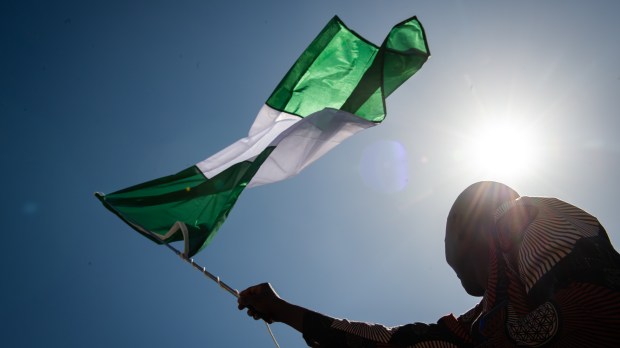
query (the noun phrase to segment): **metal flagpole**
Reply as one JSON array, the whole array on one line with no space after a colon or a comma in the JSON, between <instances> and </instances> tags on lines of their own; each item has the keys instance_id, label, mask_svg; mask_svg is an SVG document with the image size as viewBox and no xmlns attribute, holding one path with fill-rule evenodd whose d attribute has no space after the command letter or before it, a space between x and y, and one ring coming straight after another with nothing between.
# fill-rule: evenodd
<instances>
[{"instance_id":1,"label":"metal flagpole","mask_svg":"<svg viewBox=\"0 0 620 348\"><path fill-rule=\"evenodd\" d=\"M163 244L176 254L183 260L188 263L194 268L201 272L210 279L217 283L221 287L229 293L238 298L239 294L238 290L234 289L224 282L218 277L207 271L205 267L200 266L199 264L195 262L193 258L188 258L181 252L177 249L166 242Z\"/></svg>"}]
</instances>

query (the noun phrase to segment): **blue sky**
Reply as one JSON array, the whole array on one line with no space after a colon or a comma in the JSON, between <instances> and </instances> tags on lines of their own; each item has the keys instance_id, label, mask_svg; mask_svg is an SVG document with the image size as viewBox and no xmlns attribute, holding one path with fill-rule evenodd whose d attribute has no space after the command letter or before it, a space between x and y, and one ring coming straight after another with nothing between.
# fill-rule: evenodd
<instances>
[{"instance_id":1,"label":"blue sky","mask_svg":"<svg viewBox=\"0 0 620 348\"><path fill-rule=\"evenodd\" d=\"M554 196L579 206L600 218L615 245L620 245L620 220L617 214L620 118L620 44L616 1L266 1L262 2L150 1L1 1L0 6L0 156L4 178L2 220L0 340L5 347L136 347L206 346L210 347L273 346L264 327L236 309L235 299L176 258L170 251L143 238L104 209L92 194L96 191L108 192L179 171L211 155L246 134L258 110L293 62L331 17L338 14L349 27L378 44L394 24L416 14L425 27L432 56L423 69L387 99L388 116L383 124L357 135L290 180L245 191L212 244L195 259L238 289L270 280L284 298L336 317L395 325L417 321L433 322L446 313L463 313L478 301L465 293L443 257L444 220L455 196L472 182L491 179L506 182L523 195ZM303 346L301 336L280 323L272 327L283 348ZM509 127L499 140L491 136L501 127ZM509 165L501 160L507 156L521 159Z\"/></svg>"}]
</instances>

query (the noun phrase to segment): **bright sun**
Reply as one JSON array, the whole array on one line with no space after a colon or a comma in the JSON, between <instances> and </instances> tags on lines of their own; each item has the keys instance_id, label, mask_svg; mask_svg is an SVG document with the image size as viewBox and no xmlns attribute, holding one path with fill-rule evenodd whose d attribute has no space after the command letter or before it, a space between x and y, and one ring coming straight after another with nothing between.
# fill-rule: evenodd
<instances>
[{"instance_id":1,"label":"bright sun","mask_svg":"<svg viewBox=\"0 0 620 348\"><path fill-rule=\"evenodd\" d=\"M471 165L474 170L486 176L495 177L499 179L513 179L529 173L533 170L538 161L537 151L539 150L536 141L537 137L532 133L532 129L508 122L502 123L481 125L473 132L471 142L471 148L466 152L470 155Z\"/></svg>"}]
</instances>

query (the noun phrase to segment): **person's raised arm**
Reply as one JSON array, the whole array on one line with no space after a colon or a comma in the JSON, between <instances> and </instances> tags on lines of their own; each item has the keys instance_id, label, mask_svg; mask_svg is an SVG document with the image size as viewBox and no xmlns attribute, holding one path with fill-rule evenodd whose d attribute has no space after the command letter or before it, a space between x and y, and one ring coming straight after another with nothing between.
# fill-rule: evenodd
<instances>
[{"instance_id":1,"label":"person's raised arm","mask_svg":"<svg viewBox=\"0 0 620 348\"><path fill-rule=\"evenodd\" d=\"M312 347L361 347L379 345L383 347L396 347L411 346L421 342L441 342L461 347L469 347L475 340L469 336L469 329L472 324L469 320L477 317L480 312L481 306L477 306L468 314L458 319L450 315L443 317L435 324L416 323L393 327L388 327L378 324L350 321L343 319L336 319L290 303L282 299L268 283L263 283L249 288L241 292L238 301L239 310L247 309L247 314L255 319L262 319L269 323L280 322L284 323L300 332L308 345Z\"/></svg>"}]
</instances>

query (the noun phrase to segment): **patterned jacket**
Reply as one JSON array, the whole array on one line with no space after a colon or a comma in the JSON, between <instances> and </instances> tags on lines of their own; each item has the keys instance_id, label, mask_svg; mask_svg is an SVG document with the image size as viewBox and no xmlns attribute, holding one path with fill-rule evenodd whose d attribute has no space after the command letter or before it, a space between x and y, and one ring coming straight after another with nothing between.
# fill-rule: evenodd
<instances>
[{"instance_id":1,"label":"patterned jacket","mask_svg":"<svg viewBox=\"0 0 620 348\"><path fill-rule=\"evenodd\" d=\"M304 318L304 338L310 347L411 347L420 348L483 347L620 347L620 256L614 249L605 231L596 218L576 207L555 198L522 197L498 207L495 218L494 245L490 251L490 270L487 289L480 303L471 310L457 318L452 315L446 315L433 324L417 323L394 327L331 318L314 312L308 312ZM533 211L534 218L526 225L516 229L510 224L521 207Z\"/></svg>"}]
</instances>

